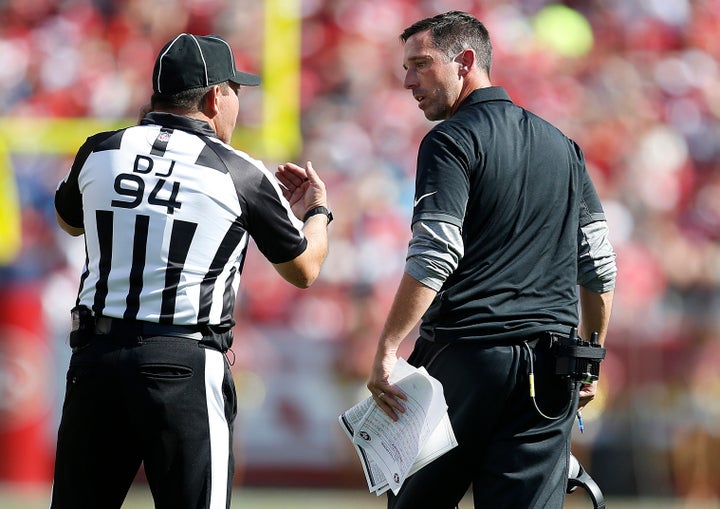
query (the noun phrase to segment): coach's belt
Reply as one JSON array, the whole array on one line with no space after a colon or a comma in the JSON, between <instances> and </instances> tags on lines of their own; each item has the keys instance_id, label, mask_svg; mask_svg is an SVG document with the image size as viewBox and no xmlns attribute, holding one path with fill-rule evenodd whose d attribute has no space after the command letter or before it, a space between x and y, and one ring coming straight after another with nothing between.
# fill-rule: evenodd
<instances>
[{"instance_id":1,"label":"coach's belt","mask_svg":"<svg viewBox=\"0 0 720 509\"><path fill-rule=\"evenodd\" d=\"M164 336L181 337L199 340L203 339L203 334L194 326L165 324L143 321L125 320L117 318L103 316L95 317L95 333L101 335L105 335L113 333L124 334L134 334L144 336Z\"/></svg>"}]
</instances>

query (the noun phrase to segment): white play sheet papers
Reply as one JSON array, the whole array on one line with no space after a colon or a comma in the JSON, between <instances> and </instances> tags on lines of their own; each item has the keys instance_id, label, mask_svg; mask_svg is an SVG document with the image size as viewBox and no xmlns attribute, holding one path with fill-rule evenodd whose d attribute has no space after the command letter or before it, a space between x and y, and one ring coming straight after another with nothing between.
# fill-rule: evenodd
<instances>
[{"instance_id":1,"label":"white play sheet papers","mask_svg":"<svg viewBox=\"0 0 720 509\"><path fill-rule=\"evenodd\" d=\"M360 459L370 491L379 495L390 489L396 494L406 478L457 445L448 415L442 385L423 368L415 368L400 357L390 377L390 382L400 388L409 397L404 403L406 410L396 423L380 409L370 396L338 416L341 426L353 444Z\"/></svg>"}]
</instances>

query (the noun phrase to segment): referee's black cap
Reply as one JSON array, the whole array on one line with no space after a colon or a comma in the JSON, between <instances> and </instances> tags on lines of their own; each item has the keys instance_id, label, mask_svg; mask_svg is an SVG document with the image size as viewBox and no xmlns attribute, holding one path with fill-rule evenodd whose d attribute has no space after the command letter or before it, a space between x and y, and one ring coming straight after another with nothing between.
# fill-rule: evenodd
<instances>
[{"instance_id":1,"label":"referee's black cap","mask_svg":"<svg viewBox=\"0 0 720 509\"><path fill-rule=\"evenodd\" d=\"M200 36L182 33L167 43L160 52L156 60L153 73L153 91L162 94L172 94L186 90L209 86L228 81L241 85L256 86L260 84L261 80L259 76L237 70L231 47L222 37L215 35Z\"/></svg>"}]
</instances>

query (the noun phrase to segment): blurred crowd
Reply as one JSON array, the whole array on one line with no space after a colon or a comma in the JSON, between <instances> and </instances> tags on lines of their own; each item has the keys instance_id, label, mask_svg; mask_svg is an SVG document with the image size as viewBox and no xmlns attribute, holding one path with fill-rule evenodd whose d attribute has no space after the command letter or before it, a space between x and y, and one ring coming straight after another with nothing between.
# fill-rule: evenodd
<instances>
[{"instance_id":1,"label":"blurred crowd","mask_svg":"<svg viewBox=\"0 0 720 509\"><path fill-rule=\"evenodd\" d=\"M487 25L494 45L493 83L506 88L515 102L550 121L579 143L604 204L618 257L619 277L601 384L603 395L587 409L588 431L573 446L601 484L609 491L720 500L720 166L720 0L385 0L299 0L302 26L300 99L303 152L286 156L300 162L310 159L327 183L336 220L331 227L331 253L318 285L302 293L283 283L257 252L249 256L239 298L235 352L240 394L243 383L272 385L262 378L290 372L312 381L318 368L334 386L349 388L335 400L349 407L359 397L382 323L401 273L409 237L416 148L430 126L403 85L402 51L398 34L415 20L451 9L470 11ZM16 117L134 118L151 93L150 76L159 47L177 32L220 33L234 45L239 68L258 73L262 70L263 3L255 0L0 0L0 109L5 123ZM21 198L23 247L16 262L0 269L0 288L25 284L42 285L47 327L57 335L51 350L63 351L62 336L84 254L82 243L62 235L55 226L52 198L57 181L68 171L72 155L22 154L10 156ZM242 93L239 126L261 120L261 90ZM303 426L303 414L284 399L276 415L291 428ZM290 358L277 353L277 339L292 338L304 351ZM66 354L55 354L58 373L65 370ZM255 146L237 147L261 158ZM323 357L325 364L298 360ZM264 161L271 170L279 161ZM330 408L328 416L345 408Z\"/></svg>"}]
</instances>

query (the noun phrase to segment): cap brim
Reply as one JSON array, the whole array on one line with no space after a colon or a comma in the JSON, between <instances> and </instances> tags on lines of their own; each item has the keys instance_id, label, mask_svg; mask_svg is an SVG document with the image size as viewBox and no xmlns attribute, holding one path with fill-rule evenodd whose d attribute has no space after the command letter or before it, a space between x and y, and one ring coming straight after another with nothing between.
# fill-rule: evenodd
<instances>
[{"instance_id":1,"label":"cap brim","mask_svg":"<svg viewBox=\"0 0 720 509\"><path fill-rule=\"evenodd\" d=\"M237 84L247 86L257 86L261 84L261 77L257 75L240 71L236 71L235 76L228 80Z\"/></svg>"}]
</instances>

